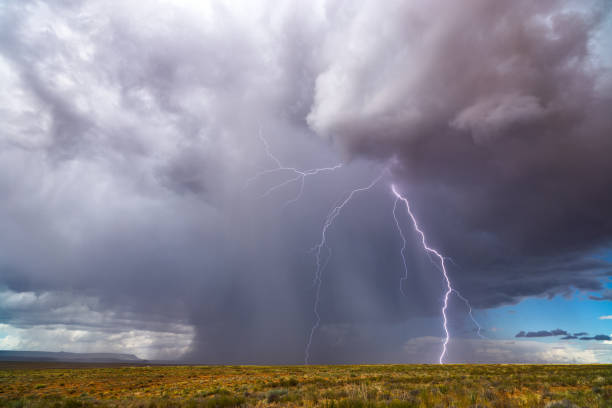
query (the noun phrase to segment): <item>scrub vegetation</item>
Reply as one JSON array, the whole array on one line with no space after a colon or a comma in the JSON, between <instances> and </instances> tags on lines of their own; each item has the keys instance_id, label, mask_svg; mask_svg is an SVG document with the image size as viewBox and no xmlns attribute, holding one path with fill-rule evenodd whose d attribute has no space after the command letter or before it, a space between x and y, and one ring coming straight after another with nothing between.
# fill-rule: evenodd
<instances>
[{"instance_id":1,"label":"scrub vegetation","mask_svg":"<svg viewBox=\"0 0 612 408\"><path fill-rule=\"evenodd\" d=\"M369 365L337 366L152 366L73 365L10 363L0 363L0 406L13 408L38 407L68 408L123 407L154 408L185 407L316 407L335 408L472 407L612 407L612 365Z\"/></svg>"}]
</instances>

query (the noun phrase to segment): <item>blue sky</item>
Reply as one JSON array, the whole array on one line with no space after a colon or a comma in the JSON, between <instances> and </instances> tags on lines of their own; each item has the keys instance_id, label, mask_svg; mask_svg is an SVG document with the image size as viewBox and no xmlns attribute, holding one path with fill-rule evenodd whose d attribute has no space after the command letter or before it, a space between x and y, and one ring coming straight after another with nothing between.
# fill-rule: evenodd
<instances>
[{"instance_id":1,"label":"blue sky","mask_svg":"<svg viewBox=\"0 0 612 408\"><path fill-rule=\"evenodd\" d=\"M492 335L497 338L512 338L521 331L535 331L560 329L572 333L587 332L590 336L601 334L612 336L612 319L601 319L602 316L612 316L612 300L593 300L588 296L598 296L600 292L572 291L569 296L556 295L552 298L544 297L528 297L516 304L485 310L481 315L491 327L496 327L496 332ZM601 282L604 290L612 288L612 278L603 278ZM599 258L612 263L612 251L605 251ZM535 340L549 342L554 341L562 336L555 337L544 337Z\"/></svg>"},{"instance_id":2,"label":"blue sky","mask_svg":"<svg viewBox=\"0 0 612 408\"><path fill-rule=\"evenodd\" d=\"M485 315L488 322L499 330L494 333L494 337L507 338L512 338L521 331L532 331L561 329L573 333L586 332L590 335L603 334L612 335L612 320L603 320L598 317L612 315L612 301L597 301L588 299L588 293L575 293L570 297L556 296L552 299L544 298L528 298L515 305L504 306L486 311ZM549 337L538 339L542 341L551 341L559 337ZM612 288L612 283L607 285Z\"/></svg>"}]
</instances>

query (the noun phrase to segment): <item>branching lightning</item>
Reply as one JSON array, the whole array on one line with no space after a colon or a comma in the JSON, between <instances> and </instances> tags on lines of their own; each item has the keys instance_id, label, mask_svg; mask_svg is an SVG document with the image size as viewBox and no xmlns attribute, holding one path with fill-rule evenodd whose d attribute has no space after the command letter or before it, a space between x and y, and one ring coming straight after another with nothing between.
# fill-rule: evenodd
<instances>
[{"instance_id":1,"label":"branching lightning","mask_svg":"<svg viewBox=\"0 0 612 408\"><path fill-rule=\"evenodd\" d=\"M292 183L299 182L299 188L296 196L285 203L284 206L287 206L299 200L303 192L305 181L307 177L319 174L325 172L330 172L339 169L344 165L342 163L329 167L318 168L307 170L300 170L296 168L284 166L280 160L271 152L268 142L259 131L258 135L265 149L266 154L275 164L274 168L265 170L258 173L247 180L247 185L251 183L257 179L269 174L285 172L293 175L294 176L278 184L274 185L264 192L259 198L263 198L269 195L275 191Z\"/></svg>"},{"instance_id":2,"label":"branching lightning","mask_svg":"<svg viewBox=\"0 0 612 408\"><path fill-rule=\"evenodd\" d=\"M414 229L420 237L422 245L431 261L441 273L446 287L444 294L444 300L441 312L443 319L443 327L445 335L438 363L443 364L450 338L447 313L450 295L454 294L466 304L469 316L477 328L477 335L484 339L481 327L474 317L469 301L453 288L446 269L446 258L435 249L429 246L424 233L411 210L409 201L399 193L392 183L391 188L395 198L392 215L402 243L400 252L403 264L403 274L400 279L399 290L405 296L403 285L409 276L409 272L405 254L407 241L397 215L397 208L400 201L404 204ZM315 259L316 269L313 283L315 290L313 309L315 320L308 334L304 360L305 364L309 364L310 354L313 338L321 322L319 307L323 273L331 258L332 253L331 249L327 244L327 232L344 208L353 198L357 194L371 189L380 181L387 170L387 165L378 176L367 185L350 191L347 196L331 209L326 218L322 228L319 242L313 248ZM344 164L338 164L334 166L302 170L292 167L285 166L271 151L268 142L259 131L258 135L264 147L267 157L274 163L276 167L259 172L247 180L247 185L264 176L277 173L289 173L291 177L267 189L260 197L265 197L282 188L293 183L299 183L298 193L283 205L287 206L299 200L303 193L306 178L322 173L335 171L341 168Z\"/></svg>"},{"instance_id":3,"label":"branching lightning","mask_svg":"<svg viewBox=\"0 0 612 408\"><path fill-rule=\"evenodd\" d=\"M443 327L445 334L442 351L439 358L439 363L443 364L445 356L447 352L447 346L449 342L450 336L448 328L448 321L446 312L448 308L449 296L453 291L450 280L446 271L445 258L435 249L428 246L424 232L420 228L416 219L411 210L408 200L399 193L394 185L391 186L392 191L396 197L396 204L399 199L405 204L407 212L412 222L415 231L419 234L423 248L430 254L438 258L443 277L445 282L446 288L444 295L444 301L442 309L443 323Z\"/></svg>"},{"instance_id":4,"label":"branching lightning","mask_svg":"<svg viewBox=\"0 0 612 408\"><path fill-rule=\"evenodd\" d=\"M385 168L371 183L366 186L351 191L346 198L333 208L328 214L321 231L321 238L318 244L314 247L316 264L315 279L315 297L313 309L315 317L315 321L310 331L305 350L305 364L309 364L311 346L313 337L320 324L321 319L318 310L322 280L322 274L329 261L331 254L331 250L327 245L327 231L332 225L337 216L341 213L342 209L349 203L355 194L369 190L377 184L383 176L387 168ZM328 255L324 261L322 259L322 252L324 248L328 251Z\"/></svg>"},{"instance_id":5,"label":"branching lightning","mask_svg":"<svg viewBox=\"0 0 612 408\"><path fill-rule=\"evenodd\" d=\"M396 214L397 205L401 200L406 206L406 208L415 229L420 236L423 247L427 252L432 262L442 274L446 283L447 289L444 295L444 304L442 312L444 323L444 328L446 336L443 345L443 350L439 360L441 365L446 352L446 348L449 341L449 332L447 326L447 320L446 311L448 307L449 294L453 293L466 304L468 311L468 315L476 327L478 336L484 339L487 339L482 333L482 329L473 314L471 305L467 299L457 290L453 288L447 273L445 261L449 260L453 262L450 258L442 256L437 250L431 248L427 245L424 233L420 228L411 210L407 199L397 192L396 186L392 185L391 188L396 198L395 199L392 214L399 234L402 241L402 246L400 252L404 269L404 274L400 280L400 290L403 295L403 283L408 277L408 269L405 255L406 243L406 239ZM440 262L436 263L431 257L432 253Z\"/></svg>"}]
</instances>

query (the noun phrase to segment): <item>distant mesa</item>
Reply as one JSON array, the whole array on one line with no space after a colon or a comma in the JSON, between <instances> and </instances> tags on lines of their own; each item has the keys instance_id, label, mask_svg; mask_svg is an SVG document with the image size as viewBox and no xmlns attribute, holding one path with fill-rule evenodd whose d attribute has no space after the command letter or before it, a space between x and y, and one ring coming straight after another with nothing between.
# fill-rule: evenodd
<instances>
[{"instance_id":1,"label":"distant mesa","mask_svg":"<svg viewBox=\"0 0 612 408\"><path fill-rule=\"evenodd\" d=\"M24 351L0 350L0 361L4 361L45 362L73 362L96 363L142 363L147 361L143 360L132 354L112 353L82 353L60 352L32 351Z\"/></svg>"}]
</instances>

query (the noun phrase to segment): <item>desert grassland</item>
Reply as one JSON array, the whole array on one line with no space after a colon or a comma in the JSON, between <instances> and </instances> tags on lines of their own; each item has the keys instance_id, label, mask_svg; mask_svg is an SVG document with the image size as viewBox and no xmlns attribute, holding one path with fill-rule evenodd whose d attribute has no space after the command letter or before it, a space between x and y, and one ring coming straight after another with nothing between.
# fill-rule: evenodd
<instances>
[{"instance_id":1,"label":"desert grassland","mask_svg":"<svg viewBox=\"0 0 612 408\"><path fill-rule=\"evenodd\" d=\"M335 366L108 366L88 367L75 365L63 367L51 364L0 363L0 406L13 408L28 407L132 407L153 408L176 407L234 407L268 406L345 408L354 407L544 407L550 406L612 407L612 365L357 365Z\"/></svg>"}]
</instances>

